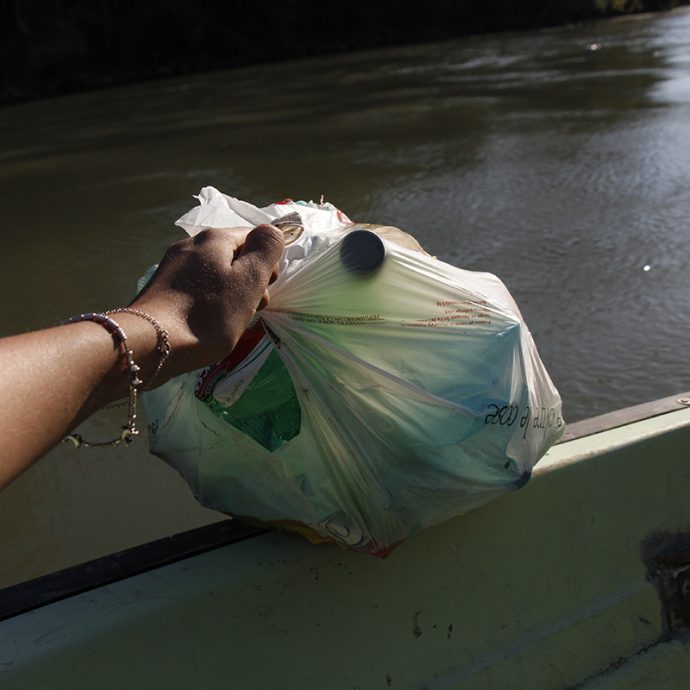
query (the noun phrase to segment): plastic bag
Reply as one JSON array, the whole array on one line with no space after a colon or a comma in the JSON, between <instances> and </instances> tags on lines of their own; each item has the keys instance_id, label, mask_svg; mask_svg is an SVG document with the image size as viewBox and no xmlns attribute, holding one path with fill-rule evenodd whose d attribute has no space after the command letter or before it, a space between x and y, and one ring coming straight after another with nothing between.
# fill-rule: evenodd
<instances>
[{"instance_id":1,"label":"plastic bag","mask_svg":"<svg viewBox=\"0 0 690 690\"><path fill-rule=\"evenodd\" d=\"M207 187L200 192L200 205L177 221L192 235L206 227L253 226L297 212L304 230L284 251L280 278L270 288L270 303L226 359L200 372L180 376L143 396L150 422L150 449L182 474L201 503L222 512L296 530L314 541L330 541L382 557L411 534L465 512L526 483L535 464L564 431L560 398L538 356L533 340L505 286L494 275L461 270L428 256L412 237L390 228L353 240L363 230L332 205L287 201L260 209Z\"/></svg>"}]
</instances>

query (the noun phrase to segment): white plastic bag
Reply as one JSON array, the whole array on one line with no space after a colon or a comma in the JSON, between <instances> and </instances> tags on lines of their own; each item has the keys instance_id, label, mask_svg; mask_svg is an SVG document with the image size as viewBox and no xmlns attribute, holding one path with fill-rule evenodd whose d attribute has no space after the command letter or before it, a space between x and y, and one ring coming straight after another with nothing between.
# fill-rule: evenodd
<instances>
[{"instance_id":1,"label":"white plastic bag","mask_svg":"<svg viewBox=\"0 0 690 690\"><path fill-rule=\"evenodd\" d=\"M540 360L530 334L505 286L494 275L461 270L386 238L378 242L385 251L381 264L368 271L349 264L344 238L354 230L351 221L332 205L284 202L260 209L206 186L199 195L200 204L177 222L192 235L206 227L254 226L298 211L305 231L284 253L280 278L270 289L270 304L227 359L203 371L181 376L144 396L150 427L150 450L180 471L202 504L227 513L293 529L316 541L327 540L381 556L411 534L464 512L525 484L534 465L563 432L560 398Z\"/></svg>"}]
</instances>

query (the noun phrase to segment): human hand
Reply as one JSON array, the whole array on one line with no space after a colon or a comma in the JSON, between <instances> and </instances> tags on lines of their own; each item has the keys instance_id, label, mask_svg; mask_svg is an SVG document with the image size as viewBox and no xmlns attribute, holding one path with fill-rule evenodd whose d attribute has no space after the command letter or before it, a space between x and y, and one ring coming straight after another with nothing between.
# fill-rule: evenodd
<instances>
[{"instance_id":1,"label":"human hand","mask_svg":"<svg viewBox=\"0 0 690 690\"><path fill-rule=\"evenodd\" d=\"M157 380L158 384L174 375L199 368L221 359L231 351L257 311L268 305L267 286L277 278L278 265L284 246L283 234L272 225L261 225L251 231L246 228L209 229L171 245L151 280L130 306L150 314L168 331L171 348L171 355Z\"/></svg>"}]
</instances>

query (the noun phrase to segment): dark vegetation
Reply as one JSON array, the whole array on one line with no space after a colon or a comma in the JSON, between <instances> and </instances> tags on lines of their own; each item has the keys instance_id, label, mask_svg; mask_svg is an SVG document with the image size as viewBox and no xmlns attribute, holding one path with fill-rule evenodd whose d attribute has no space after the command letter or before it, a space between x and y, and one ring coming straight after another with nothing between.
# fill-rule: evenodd
<instances>
[{"instance_id":1,"label":"dark vegetation","mask_svg":"<svg viewBox=\"0 0 690 690\"><path fill-rule=\"evenodd\" d=\"M686 0L398 0L384 3L373 0L353 0L317 3L306 0L110 0L0 0L0 104L131 82L261 62L449 38L474 33L520 29L583 21L612 15L670 9Z\"/></svg>"}]
</instances>

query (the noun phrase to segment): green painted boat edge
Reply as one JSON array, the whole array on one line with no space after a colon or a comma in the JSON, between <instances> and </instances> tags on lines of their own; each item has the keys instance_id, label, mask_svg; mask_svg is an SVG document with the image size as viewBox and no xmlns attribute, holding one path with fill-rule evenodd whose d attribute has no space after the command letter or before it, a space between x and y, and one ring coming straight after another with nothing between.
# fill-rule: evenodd
<instances>
[{"instance_id":1,"label":"green painted boat edge","mask_svg":"<svg viewBox=\"0 0 690 690\"><path fill-rule=\"evenodd\" d=\"M229 519L173 535L80 564L25 582L0 590L0 621L77 594L101 586L214 549L263 534L268 530ZM569 424L559 444L606 431L655 417L690 406L690 393L681 393ZM542 471L543 463L538 466L537 472Z\"/></svg>"},{"instance_id":2,"label":"green painted boat edge","mask_svg":"<svg viewBox=\"0 0 690 690\"><path fill-rule=\"evenodd\" d=\"M532 481L522 490L411 539L384 562L329 547L314 547L294 537L269 532L76 595L0 622L0 684L5 688L161 686L169 687L307 688L427 688L433 690L476 688L644 688L652 677L660 681L652 687L682 687L690 671L686 640L689 621L673 609L673 595L690 563L690 502L690 408L684 407L571 440L554 447L538 466Z\"/></svg>"}]
</instances>

